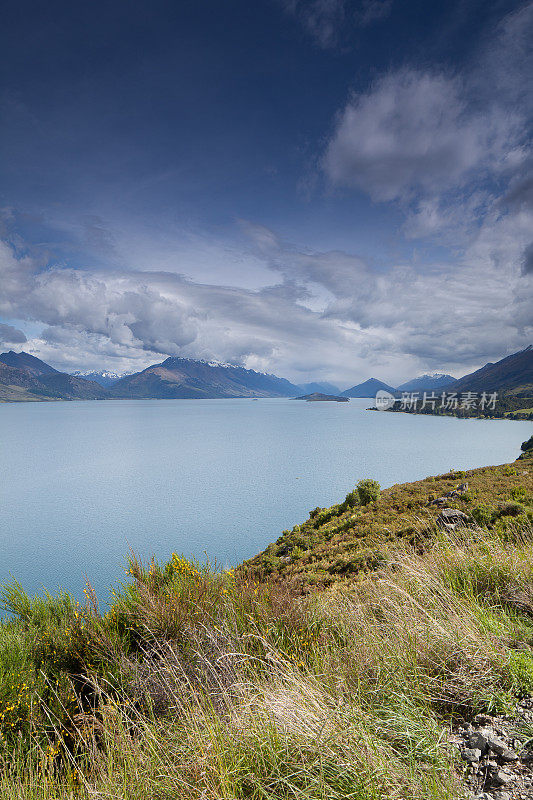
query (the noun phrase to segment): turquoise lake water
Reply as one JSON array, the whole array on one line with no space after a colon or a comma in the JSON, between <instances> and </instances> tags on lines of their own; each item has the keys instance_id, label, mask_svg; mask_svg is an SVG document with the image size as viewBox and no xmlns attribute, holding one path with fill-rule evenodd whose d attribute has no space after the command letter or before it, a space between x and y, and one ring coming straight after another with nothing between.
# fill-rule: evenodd
<instances>
[{"instance_id":1,"label":"turquoise lake water","mask_svg":"<svg viewBox=\"0 0 533 800\"><path fill-rule=\"evenodd\" d=\"M59 586L80 595L86 575L104 599L111 583L124 577L122 570L129 547L139 555L167 559L172 551L202 558L204 553L224 565L234 564L260 551L286 529L306 519L311 508L338 503L361 477L372 477L385 486L443 472L514 460L533 427L530 422L469 420L368 412L369 400L353 400L348 403L310 403L275 399L247 400L183 400L25 403L0 405L0 581L13 576L31 593L45 587L53 592Z\"/></svg>"}]
</instances>

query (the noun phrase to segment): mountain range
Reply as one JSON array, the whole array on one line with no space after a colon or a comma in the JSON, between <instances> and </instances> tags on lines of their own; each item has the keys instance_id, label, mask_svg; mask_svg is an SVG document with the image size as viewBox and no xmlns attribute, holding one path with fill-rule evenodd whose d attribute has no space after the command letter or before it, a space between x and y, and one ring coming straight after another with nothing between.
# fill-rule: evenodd
<instances>
[{"instance_id":1,"label":"mountain range","mask_svg":"<svg viewBox=\"0 0 533 800\"><path fill-rule=\"evenodd\" d=\"M139 372L122 376L108 372L92 372L69 374L57 370L31 354L11 351L0 355L0 401L111 399L140 399L292 397L317 393L339 395L346 397L374 397L379 389L395 394L403 391L494 391L513 396L533 396L533 351L532 346L494 363L489 363L477 371L458 380L444 373L427 374L406 382L396 388L376 378L371 378L342 392L331 383L317 382L296 385L285 379L236 366L183 358L170 357Z\"/></svg>"},{"instance_id":2,"label":"mountain range","mask_svg":"<svg viewBox=\"0 0 533 800\"><path fill-rule=\"evenodd\" d=\"M105 399L108 395L107 391L94 382L58 371L38 358L24 352L20 353L11 352L0 354L0 401L17 401L99 399Z\"/></svg>"},{"instance_id":3,"label":"mountain range","mask_svg":"<svg viewBox=\"0 0 533 800\"><path fill-rule=\"evenodd\" d=\"M518 396L533 396L533 349L531 345L523 350L506 357L495 363L490 362L478 370L454 382L450 388L454 391L461 392L467 391L482 392L498 392Z\"/></svg>"},{"instance_id":4,"label":"mountain range","mask_svg":"<svg viewBox=\"0 0 533 800\"><path fill-rule=\"evenodd\" d=\"M85 372L77 371L71 374L74 376L98 383L101 386L107 388L113 385L124 376L126 375L104 370L102 371L87 371Z\"/></svg>"},{"instance_id":5,"label":"mountain range","mask_svg":"<svg viewBox=\"0 0 533 800\"><path fill-rule=\"evenodd\" d=\"M11 351L0 355L0 401L108 399L117 398L143 399L154 398L168 399L187 398L292 397L301 392L301 388L282 378L230 365L212 364L191 359L169 358L140 372L122 377L98 373L90 380L91 372L83 377L60 372L41 360L25 352L17 353ZM107 379L107 386L102 382Z\"/></svg>"},{"instance_id":6,"label":"mountain range","mask_svg":"<svg viewBox=\"0 0 533 800\"><path fill-rule=\"evenodd\" d=\"M299 387L282 378L235 366L212 364L206 362L173 357L133 375L129 375L116 382L110 390L112 396L124 398L166 398L170 399L189 398L290 397L299 392Z\"/></svg>"},{"instance_id":7,"label":"mountain range","mask_svg":"<svg viewBox=\"0 0 533 800\"><path fill-rule=\"evenodd\" d=\"M406 382L397 387L397 391L404 392L428 392L443 389L456 381L454 377L448 374L440 373L428 373Z\"/></svg>"}]
</instances>

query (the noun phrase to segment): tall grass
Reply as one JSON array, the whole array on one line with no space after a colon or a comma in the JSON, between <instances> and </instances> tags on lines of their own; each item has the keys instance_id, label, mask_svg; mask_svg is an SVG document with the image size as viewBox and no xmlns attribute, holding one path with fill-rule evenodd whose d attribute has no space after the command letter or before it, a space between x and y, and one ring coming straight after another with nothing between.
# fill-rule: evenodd
<instances>
[{"instance_id":1,"label":"tall grass","mask_svg":"<svg viewBox=\"0 0 533 800\"><path fill-rule=\"evenodd\" d=\"M379 798L443 800L457 796L461 769L446 741L453 719L467 718L484 709L510 710L517 698L533 689L533 546L526 536L511 543L488 533L445 535L440 531L423 553L401 544L380 569L360 575L350 586L299 597L290 585L259 583L244 573L224 572L174 556L168 564L129 562L129 580L115 595L111 609L102 615L90 587L83 609L64 594L29 599L18 584L3 585L2 601L13 617L0 627L0 793L8 800L186 798L280 800L286 798L375 800Z\"/></svg>"}]
</instances>

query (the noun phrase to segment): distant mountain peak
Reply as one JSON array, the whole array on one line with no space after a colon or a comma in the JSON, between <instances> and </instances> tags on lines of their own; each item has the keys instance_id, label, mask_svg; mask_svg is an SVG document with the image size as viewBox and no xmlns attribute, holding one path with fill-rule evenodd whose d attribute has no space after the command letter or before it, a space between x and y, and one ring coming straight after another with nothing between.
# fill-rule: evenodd
<instances>
[{"instance_id":1,"label":"distant mountain peak","mask_svg":"<svg viewBox=\"0 0 533 800\"><path fill-rule=\"evenodd\" d=\"M75 377L80 378L94 382L102 386L107 388L115 384L119 380L128 374L132 374L127 372L119 373L106 370L99 371L95 370L88 370L86 371L76 371L70 374Z\"/></svg>"},{"instance_id":2,"label":"distant mountain peak","mask_svg":"<svg viewBox=\"0 0 533 800\"><path fill-rule=\"evenodd\" d=\"M437 390L444 390L444 388L455 382L454 376L440 372L427 372L398 386L398 392L429 392Z\"/></svg>"},{"instance_id":3,"label":"distant mountain peak","mask_svg":"<svg viewBox=\"0 0 533 800\"><path fill-rule=\"evenodd\" d=\"M24 351L17 353L11 349L10 351L0 354L0 361L8 366L30 371L34 374L39 375L60 374L59 371L50 366L40 359Z\"/></svg>"},{"instance_id":4,"label":"distant mountain peak","mask_svg":"<svg viewBox=\"0 0 533 800\"><path fill-rule=\"evenodd\" d=\"M376 378L369 378L369 379L348 389L341 393L343 396L357 398L374 398L378 390L386 391L392 393L396 392L396 389L388 384Z\"/></svg>"},{"instance_id":5,"label":"distant mountain peak","mask_svg":"<svg viewBox=\"0 0 533 800\"><path fill-rule=\"evenodd\" d=\"M161 363L153 365L138 373L124 377L113 386L111 390L114 396L119 397L185 399L255 397L290 397L299 392L299 388L285 379L270 374L258 372L241 366L177 357L170 357Z\"/></svg>"}]
</instances>

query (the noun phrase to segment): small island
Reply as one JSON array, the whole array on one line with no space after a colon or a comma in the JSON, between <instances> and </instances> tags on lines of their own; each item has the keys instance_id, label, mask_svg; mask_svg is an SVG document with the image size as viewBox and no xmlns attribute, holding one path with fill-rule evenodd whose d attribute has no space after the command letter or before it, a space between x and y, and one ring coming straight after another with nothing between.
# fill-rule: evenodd
<instances>
[{"instance_id":1,"label":"small island","mask_svg":"<svg viewBox=\"0 0 533 800\"><path fill-rule=\"evenodd\" d=\"M324 401L343 402L349 402L349 398L347 397L335 395L330 395L317 392L305 395L294 398L294 399L299 400L304 400L308 402Z\"/></svg>"}]
</instances>

